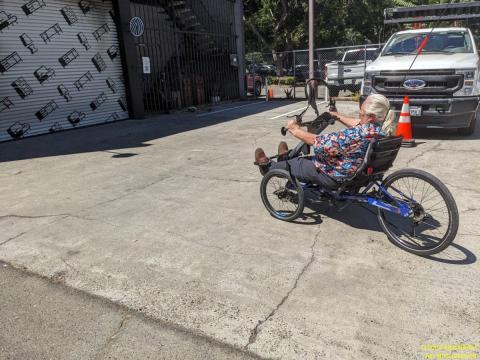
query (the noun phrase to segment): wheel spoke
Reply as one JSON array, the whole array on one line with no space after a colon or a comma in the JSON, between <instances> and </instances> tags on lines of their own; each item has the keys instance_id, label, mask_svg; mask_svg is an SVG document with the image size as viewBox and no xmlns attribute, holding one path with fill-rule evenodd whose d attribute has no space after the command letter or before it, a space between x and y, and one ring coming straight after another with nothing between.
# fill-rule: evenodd
<instances>
[{"instance_id":1,"label":"wheel spoke","mask_svg":"<svg viewBox=\"0 0 480 360\"><path fill-rule=\"evenodd\" d=\"M422 191L421 199L420 202L423 203L424 196L425 194L425 184L427 183L423 182Z\"/></svg>"},{"instance_id":2,"label":"wheel spoke","mask_svg":"<svg viewBox=\"0 0 480 360\"><path fill-rule=\"evenodd\" d=\"M385 228L390 234L392 238L402 246L412 250L427 249L432 249L444 242L449 232L451 218L450 217L450 208L443 195L435 184L428 181L425 178L412 174L400 176L391 182L386 188L395 191L400 197L395 196L395 200L406 202L410 207L413 215L409 218L405 218L395 214L380 210Z\"/></svg>"},{"instance_id":3,"label":"wheel spoke","mask_svg":"<svg viewBox=\"0 0 480 360\"><path fill-rule=\"evenodd\" d=\"M275 217L283 219L288 217L296 213L299 207L299 196L298 192L299 190L296 184L291 184L288 178L281 174L273 174L267 181L265 185L265 193L261 192L264 194L266 202L265 204L269 210L273 211Z\"/></svg>"}]
</instances>

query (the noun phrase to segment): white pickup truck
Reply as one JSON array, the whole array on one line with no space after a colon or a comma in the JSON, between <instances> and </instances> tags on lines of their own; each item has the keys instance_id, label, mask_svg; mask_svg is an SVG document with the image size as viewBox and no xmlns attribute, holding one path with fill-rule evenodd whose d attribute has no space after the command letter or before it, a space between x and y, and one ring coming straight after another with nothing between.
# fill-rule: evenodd
<instances>
[{"instance_id":1,"label":"white pickup truck","mask_svg":"<svg viewBox=\"0 0 480 360\"><path fill-rule=\"evenodd\" d=\"M480 91L479 66L479 55L471 32L468 28L452 27L400 31L391 36L377 59L369 65L366 70L361 92L365 96L375 93L384 94L390 101L391 105L398 113L401 109L403 97L408 94L410 101L410 114L414 128L452 128L457 129L461 135L471 135L474 131L479 111L478 107ZM424 47L414 62L415 57L422 42Z\"/></svg>"},{"instance_id":2,"label":"white pickup truck","mask_svg":"<svg viewBox=\"0 0 480 360\"><path fill-rule=\"evenodd\" d=\"M378 55L379 49L375 48L357 49L347 50L343 55L342 60L328 63L324 65L324 69L325 79L329 85L330 96L338 96L340 90L347 90L353 93L360 90L360 88L364 75L365 67L371 63Z\"/></svg>"}]
</instances>

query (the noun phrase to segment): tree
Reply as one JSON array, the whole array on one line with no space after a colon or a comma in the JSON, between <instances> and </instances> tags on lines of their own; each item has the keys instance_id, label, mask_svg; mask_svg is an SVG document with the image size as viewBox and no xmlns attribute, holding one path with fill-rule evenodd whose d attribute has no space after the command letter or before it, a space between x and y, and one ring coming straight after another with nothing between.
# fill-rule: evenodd
<instances>
[{"instance_id":1,"label":"tree","mask_svg":"<svg viewBox=\"0 0 480 360\"><path fill-rule=\"evenodd\" d=\"M315 35L315 47L322 47L348 45L370 42L375 43L383 40L383 13L385 8L392 7L421 5L448 2L447 0L330 0L316 0ZM255 51L275 53L287 50L307 48L308 38L308 0L244 0L246 23L246 37L247 51Z\"/></svg>"},{"instance_id":2,"label":"tree","mask_svg":"<svg viewBox=\"0 0 480 360\"><path fill-rule=\"evenodd\" d=\"M291 50L305 43L306 36L305 21L305 17L308 10L304 1L300 0L245 0L245 7L247 48L251 46L258 51L276 51Z\"/></svg>"}]
</instances>

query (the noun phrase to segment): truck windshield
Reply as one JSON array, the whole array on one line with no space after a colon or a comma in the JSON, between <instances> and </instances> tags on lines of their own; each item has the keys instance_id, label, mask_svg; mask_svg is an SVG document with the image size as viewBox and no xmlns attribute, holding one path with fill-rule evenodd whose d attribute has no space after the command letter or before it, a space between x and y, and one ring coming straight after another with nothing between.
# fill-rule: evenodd
<instances>
[{"instance_id":1,"label":"truck windshield","mask_svg":"<svg viewBox=\"0 0 480 360\"><path fill-rule=\"evenodd\" d=\"M377 54L375 49L371 50L367 49L366 55L364 50L359 50L349 51L345 53L343 61L353 61L364 60L366 57L366 60L375 60Z\"/></svg>"},{"instance_id":2,"label":"truck windshield","mask_svg":"<svg viewBox=\"0 0 480 360\"><path fill-rule=\"evenodd\" d=\"M430 34L429 32L421 33L404 33L393 36L387 44L382 52L382 56L394 55L413 54L415 53L427 35L430 36L422 52L423 53L469 53L473 52L472 44L469 34L463 31L447 31L445 32L434 32Z\"/></svg>"}]
</instances>

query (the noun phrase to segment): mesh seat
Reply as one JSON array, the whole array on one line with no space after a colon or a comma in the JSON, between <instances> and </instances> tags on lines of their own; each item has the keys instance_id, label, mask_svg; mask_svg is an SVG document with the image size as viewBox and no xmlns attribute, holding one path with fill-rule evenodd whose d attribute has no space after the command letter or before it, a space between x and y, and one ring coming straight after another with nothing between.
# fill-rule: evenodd
<instances>
[{"instance_id":1,"label":"mesh seat","mask_svg":"<svg viewBox=\"0 0 480 360\"><path fill-rule=\"evenodd\" d=\"M369 183L372 179L381 177L392 165L397 156L397 155L402 143L402 138L391 136L372 140L368 148L363 162L352 176L345 180L339 188L339 192L349 187L359 187L364 186Z\"/></svg>"}]
</instances>

